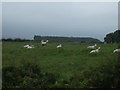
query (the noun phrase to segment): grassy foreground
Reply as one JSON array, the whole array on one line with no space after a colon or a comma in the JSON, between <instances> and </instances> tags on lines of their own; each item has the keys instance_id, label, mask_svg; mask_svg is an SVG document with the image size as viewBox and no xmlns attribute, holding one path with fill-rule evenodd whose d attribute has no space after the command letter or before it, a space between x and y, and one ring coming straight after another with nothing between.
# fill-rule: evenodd
<instances>
[{"instance_id":1,"label":"grassy foreground","mask_svg":"<svg viewBox=\"0 0 120 90\"><path fill-rule=\"evenodd\" d=\"M101 48L100 52L97 54L92 54L88 53L92 50L85 48L89 45L88 44L84 44L74 43L64 42L63 44L63 48L58 49L56 48L57 44L58 43L49 43L47 46L43 47L38 43L29 42L31 43L8 42L3 42L2 45L2 60L3 66L2 64L3 74L3 88L11 88L9 87L15 88L13 87L20 88L37 88L46 87L53 88L51 87L77 88L81 88L108 87L119 87L120 79L120 69L119 54L115 53L116 54L112 53L114 49L118 48L118 44L99 44L98 46L102 47ZM31 49L27 49L22 47L26 44L36 45L35 46L35 48Z\"/></svg>"}]
</instances>

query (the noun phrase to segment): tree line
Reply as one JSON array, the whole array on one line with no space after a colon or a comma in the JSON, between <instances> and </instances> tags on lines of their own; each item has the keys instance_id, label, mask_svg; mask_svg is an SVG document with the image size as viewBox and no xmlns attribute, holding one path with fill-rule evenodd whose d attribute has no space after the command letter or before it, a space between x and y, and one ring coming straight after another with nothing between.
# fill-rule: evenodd
<instances>
[{"instance_id":1,"label":"tree line","mask_svg":"<svg viewBox=\"0 0 120 90\"><path fill-rule=\"evenodd\" d=\"M3 38L2 41L6 41L13 42L21 42L32 41L32 40L25 39L17 38L14 39L10 38L6 38L8 39Z\"/></svg>"},{"instance_id":2,"label":"tree line","mask_svg":"<svg viewBox=\"0 0 120 90\"><path fill-rule=\"evenodd\" d=\"M37 41L45 40L56 41L62 41L75 42L88 43L100 43L101 41L97 39L89 37L70 37L56 36L44 36L34 35L34 40Z\"/></svg>"},{"instance_id":3,"label":"tree line","mask_svg":"<svg viewBox=\"0 0 120 90\"><path fill-rule=\"evenodd\" d=\"M35 35L34 38L34 40L38 40L44 39L55 40L61 40L59 41L63 40L74 41L89 42L101 42L99 40L91 38L80 38L76 37L78 38L72 37L57 37L53 36L55 37L45 36L39 36ZM106 36L104 38L104 42L109 43L120 43L120 30L117 30L114 32L106 34ZM10 38L4 39L4 38L0 40L1 41L8 41L19 42L32 41L34 41L32 40L18 38L16 38L14 39Z\"/></svg>"},{"instance_id":4,"label":"tree line","mask_svg":"<svg viewBox=\"0 0 120 90\"><path fill-rule=\"evenodd\" d=\"M116 30L115 32L109 33L108 33L104 39L105 42L108 43L120 43L120 30Z\"/></svg>"}]
</instances>

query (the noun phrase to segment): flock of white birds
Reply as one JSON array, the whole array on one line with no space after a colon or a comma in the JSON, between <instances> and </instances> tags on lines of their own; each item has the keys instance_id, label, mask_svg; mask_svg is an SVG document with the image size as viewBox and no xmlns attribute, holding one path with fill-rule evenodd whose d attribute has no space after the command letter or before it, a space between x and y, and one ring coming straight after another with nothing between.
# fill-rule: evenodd
<instances>
[{"instance_id":1,"label":"flock of white birds","mask_svg":"<svg viewBox=\"0 0 120 90\"><path fill-rule=\"evenodd\" d=\"M100 48L99 46L96 50L95 48L97 47L97 44L96 44L92 46L89 46L86 48L95 49L89 52L91 53L99 53ZM120 52L120 49L117 49L113 50L113 53L116 53Z\"/></svg>"},{"instance_id":2,"label":"flock of white birds","mask_svg":"<svg viewBox=\"0 0 120 90\"><path fill-rule=\"evenodd\" d=\"M97 46L97 44L94 45L86 47L89 49L94 49L89 52L90 53L99 53L100 49L100 47L96 48ZM24 49L25 48L31 49L36 47L33 45L24 45ZM41 40L41 44L42 46L46 46L48 42L48 40L44 41L46 40ZM117 53L120 52L120 49L117 49L113 50L113 53ZM55 47L58 48L62 48L62 44L59 44Z\"/></svg>"}]
</instances>

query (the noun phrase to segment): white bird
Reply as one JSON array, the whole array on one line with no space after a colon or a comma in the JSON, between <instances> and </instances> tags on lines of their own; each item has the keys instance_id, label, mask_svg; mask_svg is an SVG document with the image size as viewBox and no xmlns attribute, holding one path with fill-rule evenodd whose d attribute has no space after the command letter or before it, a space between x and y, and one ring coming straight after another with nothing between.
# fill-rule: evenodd
<instances>
[{"instance_id":1,"label":"white bird","mask_svg":"<svg viewBox=\"0 0 120 90\"><path fill-rule=\"evenodd\" d=\"M56 47L59 48L63 47L62 46L62 44L60 44Z\"/></svg>"},{"instance_id":2,"label":"white bird","mask_svg":"<svg viewBox=\"0 0 120 90\"><path fill-rule=\"evenodd\" d=\"M32 46L28 46L30 47L26 47L30 49L35 47Z\"/></svg>"},{"instance_id":3,"label":"white bird","mask_svg":"<svg viewBox=\"0 0 120 90\"><path fill-rule=\"evenodd\" d=\"M34 48L34 45L26 45L23 47L27 48L31 49L29 48Z\"/></svg>"},{"instance_id":4,"label":"white bird","mask_svg":"<svg viewBox=\"0 0 120 90\"><path fill-rule=\"evenodd\" d=\"M87 48L94 49L96 49L94 48L98 45L96 44L92 46L88 46Z\"/></svg>"},{"instance_id":5,"label":"white bird","mask_svg":"<svg viewBox=\"0 0 120 90\"><path fill-rule=\"evenodd\" d=\"M44 41L45 40L41 40L41 45L44 46L48 43L48 40Z\"/></svg>"},{"instance_id":6,"label":"white bird","mask_svg":"<svg viewBox=\"0 0 120 90\"><path fill-rule=\"evenodd\" d=\"M26 47L29 48L33 48L30 46Z\"/></svg>"},{"instance_id":7,"label":"white bird","mask_svg":"<svg viewBox=\"0 0 120 90\"><path fill-rule=\"evenodd\" d=\"M91 53L98 53L100 48L99 46L98 49L96 49L89 52Z\"/></svg>"},{"instance_id":8,"label":"white bird","mask_svg":"<svg viewBox=\"0 0 120 90\"><path fill-rule=\"evenodd\" d=\"M116 49L112 52L115 53L120 52L120 49Z\"/></svg>"},{"instance_id":9,"label":"white bird","mask_svg":"<svg viewBox=\"0 0 120 90\"><path fill-rule=\"evenodd\" d=\"M48 40L45 41L48 43Z\"/></svg>"},{"instance_id":10,"label":"white bird","mask_svg":"<svg viewBox=\"0 0 120 90\"><path fill-rule=\"evenodd\" d=\"M25 49L26 48L30 45L24 45Z\"/></svg>"}]
</instances>

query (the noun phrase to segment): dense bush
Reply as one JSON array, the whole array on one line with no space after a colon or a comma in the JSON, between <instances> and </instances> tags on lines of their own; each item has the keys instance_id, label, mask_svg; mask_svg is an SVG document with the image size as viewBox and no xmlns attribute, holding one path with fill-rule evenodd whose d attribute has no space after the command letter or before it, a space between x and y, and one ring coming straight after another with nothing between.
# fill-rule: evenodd
<instances>
[{"instance_id":1,"label":"dense bush","mask_svg":"<svg viewBox=\"0 0 120 90\"><path fill-rule=\"evenodd\" d=\"M27 63L22 66L18 67L11 66L3 68L3 88L54 88L52 87L59 88L87 88L85 87L90 88L120 88L119 84L120 82L120 64L119 59L116 60L115 58L114 63L112 59L108 61L108 62L97 67L96 68L90 67L87 69L81 72L79 71L74 73L74 75L68 80L59 80L59 75L50 73L43 73L40 68L39 66L34 63ZM117 57L120 58L120 56Z\"/></svg>"},{"instance_id":2,"label":"dense bush","mask_svg":"<svg viewBox=\"0 0 120 90\"><path fill-rule=\"evenodd\" d=\"M113 60L111 59L112 60L108 59L110 60L106 63L95 68L91 67L88 68L90 69L87 69L80 73L83 73L81 74L77 73L71 77L70 82L70 86L74 87L91 88L120 88L120 84L119 86L120 80L120 64L119 60L120 56L118 53L118 59Z\"/></svg>"},{"instance_id":3,"label":"dense bush","mask_svg":"<svg viewBox=\"0 0 120 90\"><path fill-rule=\"evenodd\" d=\"M56 76L50 73L42 73L40 69L40 67L37 67L39 66L31 63L28 63L22 66L18 67L11 66L7 67L5 67L3 69L3 83L2 81L3 85L3 88L33 88L48 87L52 87L51 85L55 83L56 81Z\"/></svg>"},{"instance_id":4,"label":"dense bush","mask_svg":"<svg viewBox=\"0 0 120 90\"><path fill-rule=\"evenodd\" d=\"M105 42L108 43L120 43L120 30L115 30L117 31L107 34L106 37L104 39Z\"/></svg>"}]
</instances>

